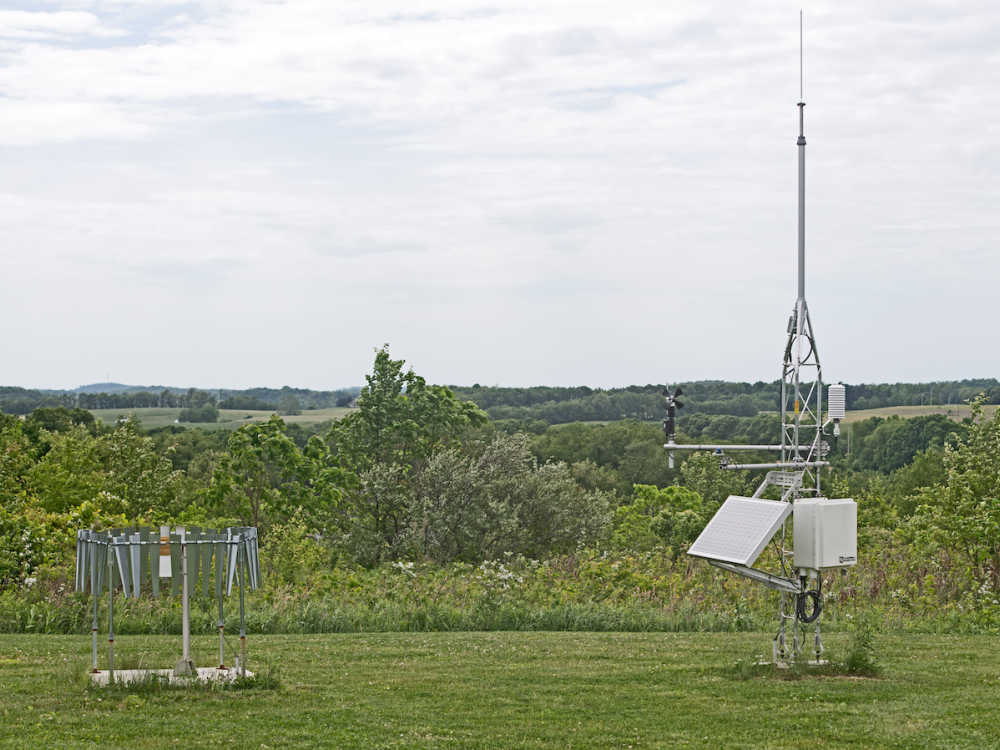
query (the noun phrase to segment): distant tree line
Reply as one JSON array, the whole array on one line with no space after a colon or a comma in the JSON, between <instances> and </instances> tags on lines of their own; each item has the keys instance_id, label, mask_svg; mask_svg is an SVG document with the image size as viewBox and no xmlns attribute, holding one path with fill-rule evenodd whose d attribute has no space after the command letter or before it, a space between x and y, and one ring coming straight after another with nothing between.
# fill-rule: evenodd
<instances>
[{"instance_id":1,"label":"distant tree line","mask_svg":"<svg viewBox=\"0 0 1000 750\"><path fill-rule=\"evenodd\" d=\"M900 406L961 404L985 393L988 398L988 403L996 404L1000 403L1000 382L993 378L910 384L903 383L889 384L872 384L846 385L847 408L851 410L860 410Z\"/></svg>"},{"instance_id":2,"label":"distant tree line","mask_svg":"<svg viewBox=\"0 0 1000 750\"><path fill-rule=\"evenodd\" d=\"M507 388L474 386L470 388L452 387L458 397L472 402L487 412L492 420L542 420L549 424L562 424L580 421L615 421L625 419L655 421L662 418L663 385L651 385L604 390L585 387L569 388L536 387L532 388ZM753 416L762 411L778 410L779 392L778 383L728 383L720 381L704 381L683 385L685 413L726 414L737 416Z\"/></svg>"},{"instance_id":3,"label":"distant tree line","mask_svg":"<svg viewBox=\"0 0 1000 750\"><path fill-rule=\"evenodd\" d=\"M89 409L132 409L156 407L201 409L210 403L220 409L277 411L284 415L306 410L349 406L358 395L358 389L319 391L287 387L279 388L254 388L242 390L190 388L187 392L162 391L62 394L15 387L0 387L0 411L10 414L30 414L35 408L60 406ZM662 419L663 383L614 389L596 389L584 386L512 388L474 385L470 387L449 386L459 399L477 404L494 421L542 422L551 425L582 421L616 421L624 419L655 421ZM1000 404L1000 381L991 378L927 383L866 384L846 385L847 409L860 410L911 405L958 405L985 393L988 403ZM684 389L682 416L700 414L753 417L762 412L780 411L780 381L768 382L695 381L669 384Z\"/></svg>"},{"instance_id":4,"label":"distant tree line","mask_svg":"<svg viewBox=\"0 0 1000 750\"><path fill-rule=\"evenodd\" d=\"M191 388L185 393L177 393L167 390L157 393L145 391L130 393L80 393L77 397L77 406L88 410L99 409L114 409L165 408L200 409L207 405L214 405L216 401L215 397L207 391Z\"/></svg>"},{"instance_id":5,"label":"distant tree line","mask_svg":"<svg viewBox=\"0 0 1000 750\"><path fill-rule=\"evenodd\" d=\"M304 409L317 409L348 406L358 396L359 388L331 391L313 391L306 389L294 389L287 386L280 389L254 388L245 390L207 389L203 390L192 388L185 392L176 392L166 389L159 392L145 391L125 391L90 393L57 393L9 386L0 388L0 411L7 414L28 415L38 408L66 407L91 410L106 409L175 408L199 410L209 405L222 409L277 411L284 414L295 414Z\"/></svg>"},{"instance_id":6,"label":"distant tree line","mask_svg":"<svg viewBox=\"0 0 1000 750\"><path fill-rule=\"evenodd\" d=\"M271 408L281 410L282 398L289 404L292 397L303 410L323 409L337 407L346 407L354 401L360 392L360 388L351 388L332 391L316 391L285 386L279 389L267 388L254 388L243 390L236 390L218 389L215 393L220 401L224 401L230 398L238 396L247 397L273 406ZM223 406L220 404L220 408L231 408ZM234 408L251 408L239 406Z\"/></svg>"},{"instance_id":7,"label":"distant tree line","mask_svg":"<svg viewBox=\"0 0 1000 750\"><path fill-rule=\"evenodd\" d=\"M234 394L222 400L218 403L218 407L222 409L245 410L264 410L273 411L277 409L277 404L266 402L256 396L244 394Z\"/></svg>"},{"instance_id":8,"label":"distant tree line","mask_svg":"<svg viewBox=\"0 0 1000 750\"><path fill-rule=\"evenodd\" d=\"M62 407L72 408L76 406L76 400L72 394L45 394L38 390L15 387L0 387L0 409L3 413L24 415L29 414L37 408L42 407Z\"/></svg>"},{"instance_id":9,"label":"distant tree line","mask_svg":"<svg viewBox=\"0 0 1000 750\"><path fill-rule=\"evenodd\" d=\"M471 387L450 386L458 397L474 403L488 413L493 421L515 420L525 424L541 421L550 425L581 421L615 421L625 419L656 421L662 418L663 384L603 390L585 387L565 388L542 387L522 388L483 387L477 384ZM862 410L896 406L961 404L985 393L989 403L1000 404L1000 383L995 379L971 380L908 384L846 384L847 409ZM752 417L764 412L780 412L780 380L769 382L746 383L719 381L701 381L671 384L671 388L680 386L683 390L684 415L726 415L734 417ZM537 432L541 427L537 426L527 430Z\"/></svg>"}]
</instances>

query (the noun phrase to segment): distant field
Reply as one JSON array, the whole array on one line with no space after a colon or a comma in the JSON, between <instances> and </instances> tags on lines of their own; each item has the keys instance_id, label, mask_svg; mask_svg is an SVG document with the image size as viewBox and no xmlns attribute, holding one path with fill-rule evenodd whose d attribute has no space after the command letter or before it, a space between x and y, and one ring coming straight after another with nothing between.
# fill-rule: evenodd
<instances>
[{"instance_id":1,"label":"distant field","mask_svg":"<svg viewBox=\"0 0 1000 750\"><path fill-rule=\"evenodd\" d=\"M180 414L181 408L142 408L138 409L97 409L91 410L95 416L109 422L130 413L147 429L175 424ZM197 427L205 429L234 429L245 423L265 421L275 412L257 410L220 410L219 422L215 423L182 423L186 426ZM350 412L348 408L335 407L333 408L303 411L302 415L282 417L286 423L316 423L341 418Z\"/></svg>"},{"instance_id":2,"label":"distant field","mask_svg":"<svg viewBox=\"0 0 1000 750\"><path fill-rule=\"evenodd\" d=\"M848 411L844 423L849 423L878 416L883 418L893 415L897 415L906 418L936 414L942 414L954 420L958 421L971 415L969 405L962 405L909 406L907 406L862 410ZM987 416L992 417L997 406L985 406Z\"/></svg>"},{"instance_id":3,"label":"distant field","mask_svg":"<svg viewBox=\"0 0 1000 750\"><path fill-rule=\"evenodd\" d=\"M847 424L876 416L885 418L891 415L898 415L905 418L935 414L943 414L957 421L969 416L971 411L967 405L906 406L864 410L848 411L843 423ZM147 429L174 424L180 415L181 408L141 408L128 410L120 409L99 409L91 410L94 415L108 423L130 412L139 419ZM207 429L234 429L243 424L256 421L266 421L273 412L257 410L220 410L219 423L184 423L189 426ZM315 423L342 418L352 410L343 406L324 409L303 411L302 415L282 417L286 423ZM990 417L997 407L987 405L986 412ZM606 420L597 420L588 424L611 424Z\"/></svg>"}]
</instances>

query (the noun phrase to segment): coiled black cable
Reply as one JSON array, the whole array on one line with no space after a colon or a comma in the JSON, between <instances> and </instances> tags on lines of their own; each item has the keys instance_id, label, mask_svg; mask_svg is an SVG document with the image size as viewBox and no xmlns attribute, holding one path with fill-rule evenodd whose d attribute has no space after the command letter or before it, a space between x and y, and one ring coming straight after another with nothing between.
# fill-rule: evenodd
<instances>
[{"instance_id":1,"label":"coiled black cable","mask_svg":"<svg viewBox=\"0 0 1000 750\"><path fill-rule=\"evenodd\" d=\"M797 596L796 611L797 619L804 623L809 624L815 621L820 615L822 611L822 579L820 578L818 582L816 590L805 591ZM811 612L807 613L807 600L811 600L812 604Z\"/></svg>"}]
</instances>

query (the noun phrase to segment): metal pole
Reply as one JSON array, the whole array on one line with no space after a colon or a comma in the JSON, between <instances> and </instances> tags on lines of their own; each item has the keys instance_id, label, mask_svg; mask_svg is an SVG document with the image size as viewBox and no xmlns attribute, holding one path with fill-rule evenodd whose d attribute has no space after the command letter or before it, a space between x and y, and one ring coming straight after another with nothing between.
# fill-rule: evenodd
<instances>
[{"instance_id":1,"label":"metal pole","mask_svg":"<svg viewBox=\"0 0 1000 750\"><path fill-rule=\"evenodd\" d=\"M182 629L183 651L182 659L175 668L174 674L178 676L186 676L194 673L193 662L190 653L190 616L189 591L187 569L187 556L186 531L184 526L178 526L177 531L181 538L181 585L182 607Z\"/></svg>"},{"instance_id":2,"label":"metal pole","mask_svg":"<svg viewBox=\"0 0 1000 750\"><path fill-rule=\"evenodd\" d=\"M723 452L748 451L777 452L791 447L790 443L784 446L779 444L739 445L709 444L685 444L667 443L663 447L671 451L676 450ZM808 452L812 446L806 445L800 445L798 449L801 451Z\"/></svg>"},{"instance_id":3,"label":"metal pole","mask_svg":"<svg viewBox=\"0 0 1000 750\"><path fill-rule=\"evenodd\" d=\"M191 637L190 628L190 612L187 547L186 540L186 530L181 526L181 565L182 587L182 627L183 649L183 657L186 661L191 659L190 642Z\"/></svg>"},{"instance_id":4,"label":"metal pole","mask_svg":"<svg viewBox=\"0 0 1000 750\"><path fill-rule=\"evenodd\" d=\"M114 582L114 561L115 555L114 553L113 542L109 541L108 548L109 566L109 632L108 636L109 642L109 684L114 683L114 641L113 618L114 596L113 598Z\"/></svg>"},{"instance_id":5,"label":"metal pole","mask_svg":"<svg viewBox=\"0 0 1000 750\"><path fill-rule=\"evenodd\" d=\"M774 663L780 663L785 661L787 654L785 619L786 592L780 591L779 614L779 631L774 640L773 649L774 659Z\"/></svg>"},{"instance_id":6,"label":"metal pole","mask_svg":"<svg viewBox=\"0 0 1000 750\"><path fill-rule=\"evenodd\" d=\"M805 152L806 140L804 136L804 101L798 104L800 111L800 134L797 141L799 159L798 160L798 299L801 301L805 299Z\"/></svg>"},{"instance_id":7,"label":"metal pole","mask_svg":"<svg viewBox=\"0 0 1000 750\"><path fill-rule=\"evenodd\" d=\"M826 467L830 465L830 461L800 461L796 462L783 462L748 464L731 464L720 466L720 470L774 470L772 469L795 470Z\"/></svg>"},{"instance_id":8,"label":"metal pole","mask_svg":"<svg viewBox=\"0 0 1000 750\"><path fill-rule=\"evenodd\" d=\"M223 563L223 551L226 547L221 544L216 544L216 587L219 594L218 599L219 617L218 622L220 655L218 669L223 670L227 669L224 665L225 658L224 649L225 645L224 636L224 609L223 598L225 590L225 582L219 583L222 579L226 567Z\"/></svg>"},{"instance_id":9,"label":"metal pole","mask_svg":"<svg viewBox=\"0 0 1000 750\"><path fill-rule=\"evenodd\" d=\"M783 370L783 376L781 382L781 447L781 462L789 461L790 457L785 448L788 442L787 437L787 400L788 396L786 387L787 383L787 362L786 366Z\"/></svg>"},{"instance_id":10,"label":"metal pole","mask_svg":"<svg viewBox=\"0 0 1000 750\"><path fill-rule=\"evenodd\" d=\"M245 646L246 635L245 628L244 593L245 584L244 557L244 553L242 539L242 534L241 539L238 549L238 557L237 559L240 578L240 636L241 646L240 669L240 677L245 676L246 651Z\"/></svg>"},{"instance_id":11,"label":"metal pole","mask_svg":"<svg viewBox=\"0 0 1000 750\"><path fill-rule=\"evenodd\" d=\"M93 642L92 667L92 672L98 672L98 613L97 568L98 557L97 552L98 546L92 542L88 542L91 556L90 563L91 590L93 601L93 610L92 633Z\"/></svg>"}]
</instances>

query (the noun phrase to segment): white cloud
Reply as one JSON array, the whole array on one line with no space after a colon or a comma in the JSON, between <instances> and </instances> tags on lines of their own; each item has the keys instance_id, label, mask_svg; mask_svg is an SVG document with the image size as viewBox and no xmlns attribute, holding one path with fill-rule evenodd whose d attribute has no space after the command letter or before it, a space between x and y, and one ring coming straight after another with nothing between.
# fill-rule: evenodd
<instances>
[{"instance_id":1,"label":"white cloud","mask_svg":"<svg viewBox=\"0 0 1000 750\"><path fill-rule=\"evenodd\" d=\"M225 333L237 347L252 348L264 330L307 351L334 327L343 356L256 364L279 381L321 386L360 382L372 346L389 339L416 355L433 380L617 384L689 377L766 378L776 376L784 321L794 297L797 11L778 4L291 2L130 3L114 2L53 3L54 12L0 12L0 142L8 167L0 178L0 274L14 274L0 292L29 305L31 284L47 283L90 326L103 320L103 302L88 310L81 284L131 303L151 317L119 322L133 336L152 324L196 331L187 347L201 354L180 364L149 355L158 370L137 368L132 379L225 384L254 382L240 361L215 356L219 328L199 321L252 309L253 327ZM997 54L1000 13L985 5L910 3L817 3L807 9L805 70L809 151L809 295L828 373L837 378L909 380L994 373L1000 362L963 327L999 313L986 281L1000 270L993 244L998 228ZM17 381L41 386L59 380L33 358ZM82 362L102 356L81 344L75 356ZM927 334L937 342L933 358L920 353Z\"/></svg>"},{"instance_id":2,"label":"white cloud","mask_svg":"<svg viewBox=\"0 0 1000 750\"><path fill-rule=\"evenodd\" d=\"M32 12L17 10L0 10L0 39L27 40L65 41L84 36L109 37L119 36L123 32L104 27L94 14L82 11Z\"/></svg>"}]
</instances>

